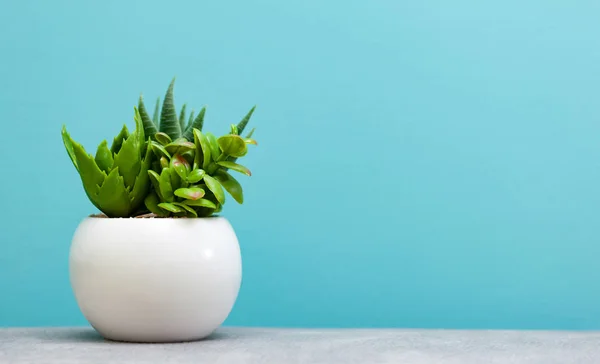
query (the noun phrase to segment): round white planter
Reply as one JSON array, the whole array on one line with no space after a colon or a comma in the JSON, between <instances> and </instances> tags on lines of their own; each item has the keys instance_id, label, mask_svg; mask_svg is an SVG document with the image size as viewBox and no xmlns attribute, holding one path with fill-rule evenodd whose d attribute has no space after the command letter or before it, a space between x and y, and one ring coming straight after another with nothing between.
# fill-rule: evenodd
<instances>
[{"instance_id":1,"label":"round white planter","mask_svg":"<svg viewBox=\"0 0 600 364\"><path fill-rule=\"evenodd\" d=\"M91 217L83 220L74 234L70 255L70 275L72 288L82 313L94 328L107 339L136 342L171 342L197 340L210 335L228 316L237 297L241 281L241 256L236 234L227 220L221 217L168 219L164 218L97 218Z\"/></svg>"}]
</instances>

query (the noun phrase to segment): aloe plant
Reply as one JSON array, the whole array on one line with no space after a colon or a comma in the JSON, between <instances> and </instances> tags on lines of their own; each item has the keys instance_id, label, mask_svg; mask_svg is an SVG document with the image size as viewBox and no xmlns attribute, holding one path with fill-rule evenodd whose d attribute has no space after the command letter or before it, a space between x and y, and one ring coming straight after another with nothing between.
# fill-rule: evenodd
<instances>
[{"instance_id":1,"label":"aloe plant","mask_svg":"<svg viewBox=\"0 0 600 364\"><path fill-rule=\"evenodd\" d=\"M127 217L135 215L139 210L145 208L143 203L150 190L150 183L148 173L154 156L150 144L145 142L145 137L143 124L139 111L135 108L135 119L136 129L130 134L125 124L119 134L114 139L110 148L106 140L102 141L98 147L95 156L88 154L82 145L74 141L67 131L64 125L62 129L62 139L69 156L80 176L87 196L94 205L109 217Z\"/></svg>"},{"instance_id":2,"label":"aloe plant","mask_svg":"<svg viewBox=\"0 0 600 364\"><path fill-rule=\"evenodd\" d=\"M248 138L243 138L235 133L236 126L232 125L232 133L217 138L211 133L203 133L197 128L192 129L194 139L193 143L183 139L172 141L166 133L160 132L155 135L156 141L151 141L150 145L159 162L155 165L155 169L148 171L154 190L145 198L145 205L150 211L159 216L204 217L209 216L221 210L226 198L225 190L239 203L243 204L243 191L239 182L228 172L231 170L250 176L252 172L247 168L229 159L245 156L248 149L247 144L257 144L255 140Z\"/></svg>"}]
</instances>

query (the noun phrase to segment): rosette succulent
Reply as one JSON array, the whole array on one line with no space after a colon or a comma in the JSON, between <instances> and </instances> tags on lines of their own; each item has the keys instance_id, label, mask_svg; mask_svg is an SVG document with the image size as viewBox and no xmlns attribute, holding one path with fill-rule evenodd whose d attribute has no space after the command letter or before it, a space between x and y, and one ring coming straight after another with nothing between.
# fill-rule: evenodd
<instances>
[{"instance_id":1,"label":"rosette succulent","mask_svg":"<svg viewBox=\"0 0 600 364\"><path fill-rule=\"evenodd\" d=\"M87 154L81 145L72 140L64 126L62 133L64 143L70 157L82 180L85 192L94 205L109 217L130 217L149 213L158 217L206 217L220 211L225 203L225 191L239 203L243 203L243 189L231 171L250 176L250 170L237 162L238 158L245 156L249 146L258 144L252 138L253 130L244 137L240 135L248 123L254 111L254 106L239 123L231 125L229 133L218 138L212 133L203 131L205 107L195 117L193 110L186 121L186 105L182 107L178 117L175 111L173 93L174 79L169 86L162 105L157 101L152 120L148 114L141 96L134 117L136 128L131 135L125 126L114 140L109 150L106 140L100 144L95 157Z\"/></svg>"}]
</instances>

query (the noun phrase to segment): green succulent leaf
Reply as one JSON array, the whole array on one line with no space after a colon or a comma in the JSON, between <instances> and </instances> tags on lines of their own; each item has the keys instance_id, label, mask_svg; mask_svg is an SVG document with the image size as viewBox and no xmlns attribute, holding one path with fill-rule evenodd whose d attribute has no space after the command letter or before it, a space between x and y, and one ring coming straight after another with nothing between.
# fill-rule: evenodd
<instances>
[{"instance_id":1,"label":"green succulent leaf","mask_svg":"<svg viewBox=\"0 0 600 364\"><path fill-rule=\"evenodd\" d=\"M63 125L61 132L63 143L70 158L73 164L78 171L78 168L75 153L73 147L73 142L71 138L66 129L66 125Z\"/></svg>"},{"instance_id":2,"label":"green succulent leaf","mask_svg":"<svg viewBox=\"0 0 600 364\"><path fill-rule=\"evenodd\" d=\"M148 114L143 101L143 98L140 94L138 105L138 110L143 124L145 137L152 137L158 132L157 127Z\"/></svg>"},{"instance_id":3,"label":"green succulent leaf","mask_svg":"<svg viewBox=\"0 0 600 364\"><path fill-rule=\"evenodd\" d=\"M95 161L99 168L106 173L109 173L112 168L114 160L111 152L110 152L106 139L99 144L95 157Z\"/></svg>"},{"instance_id":4,"label":"green succulent leaf","mask_svg":"<svg viewBox=\"0 0 600 364\"><path fill-rule=\"evenodd\" d=\"M157 142L152 141L150 144L153 151L157 157L163 157L163 156L170 160L171 156L163 146Z\"/></svg>"},{"instance_id":5,"label":"green succulent leaf","mask_svg":"<svg viewBox=\"0 0 600 364\"><path fill-rule=\"evenodd\" d=\"M165 146L171 143L172 141L172 140L167 134L162 132L159 132L154 134L156 141L162 145Z\"/></svg>"},{"instance_id":6,"label":"green succulent leaf","mask_svg":"<svg viewBox=\"0 0 600 364\"><path fill-rule=\"evenodd\" d=\"M161 112L160 131L165 133L171 137L171 139L178 139L181 135L181 129L178 121L175 107L173 93L174 89L175 77L171 82L166 93L163 103Z\"/></svg>"},{"instance_id":7,"label":"green succulent leaf","mask_svg":"<svg viewBox=\"0 0 600 364\"><path fill-rule=\"evenodd\" d=\"M152 170L148 170L148 172L149 178L153 186L154 190L160 198L161 199L163 199L161 194L160 193L160 175L156 172Z\"/></svg>"},{"instance_id":8,"label":"green succulent leaf","mask_svg":"<svg viewBox=\"0 0 600 364\"><path fill-rule=\"evenodd\" d=\"M190 206L200 207L204 207L212 209L216 209L216 205L211 201L207 199L199 199L195 200L187 200L183 201L183 204Z\"/></svg>"},{"instance_id":9,"label":"green succulent leaf","mask_svg":"<svg viewBox=\"0 0 600 364\"><path fill-rule=\"evenodd\" d=\"M113 169L105 180L100 188L96 198L99 208L109 217L128 217L130 212L132 209L128 192L125 186L124 179L119 173L119 168L118 166Z\"/></svg>"},{"instance_id":10,"label":"green succulent leaf","mask_svg":"<svg viewBox=\"0 0 600 364\"><path fill-rule=\"evenodd\" d=\"M124 141L120 150L114 157L114 167L118 167L120 172L124 179L125 185L131 188L134 186L135 180L140 171L141 165L141 157L138 150L139 144L137 141L137 136L133 133Z\"/></svg>"},{"instance_id":11,"label":"green succulent leaf","mask_svg":"<svg viewBox=\"0 0 600 364\"><path fill-rule=\"evenodd\" d=\"M98 192L99 188L103 183L107 176L97 165L93 157L86 153L85 149L79 144L75 142L71 138L71 142L82 182L85 190L88 197L96 207L100 208L97 203L95 198Z\"/></svg>"},{"instance_id":12,"label":"green succulent leaf","mask_svg":"<svg viewBox=\"0 0 600 364\"><path fill-rule=\"evenodd\" d=\"M144 203L147 209L151 212L157 215L157 216L164 217L168 216L168 213L167 213L162 209L158 206L160 202L160 200L156 193L152 192L145 198Z\"/></svg>"},{"instance_id":13,"label":"green succulent leaf","mask_svg":"<svg viewBox=\"0 0 600 364\"><path fill-rule=\"evenodd\" d=\"M132 209L134 210L138 208L144 200L144 198L147 194L150 189L150 178L148 172L150 169L152 161L152 151L150 142L149 138L146 148L146 152L143 160L141 166L140 170L136 178L134 187L130 194Z\"/></svg>"},{"instance_id":14,"label":"green succulent leaf","mask_svg":"<svg viewBox=\"0 0 600 364\"><path fill-rule=\"evenodd\" d=\"M258 145L257 141L253 139L249 138L246 138L244 139L246 144Z\"/></svg>"},{"instance_id":15,"label":"green succulent leaf","mask_svg":"<svg viewBox=\"0 0 600 364\"><path fill-rule=\"evenodd\" d=\"M185 131L183 135L185 137L187 130L190 129L191 126L193 122L195 114L195 112L192 108L191 114L190 112L189 118L186 125L185 129L184 129ZM191 139L190 140L191 142Z\"/></svg>"},{"instance_id":16,"label":"green succulent leaf","mask_svg":"<svg viewBox=\"0 0 600 364\"><path fill-rule=\"evenodd\" d=\"M180 129L182 133L185 129L186 108L187 107L186 104L182 104L184 105L182 106L178 120L180 125Z\"/></svg>"},{"instance_id":17,"label":"green succulent leaf","mask_svg":"<svg viewBox=\"0 0 600 364\"><path fill-rule=\"evenodd\" d=\"M183 209L186 211L188 216L198 217L198 215L196 211L192 208L182 203L175 202L172 204Z\"/></svg>"},{"instance_id":18,"label":"green succulent leaf","mask_svg":"<svg viewBox=\"0 0 600 364\"><path fill-rule=\"evenodd\" d=\"M205 196L205 191L201 188L195 188L180 188L176 190L175 190L174 194L179 197L186 199L193 200L197 200Z\"/></svg>"},{"instance_id":19,"label":"green succulent leaf","mask_svg":"<svg viewBox=\"0 0 600 364\"><path fill-rule=\"evenodd\" d=\"M152 120L155 126L159 127L160 117L160 98L157 98L153 115Z\"/></svg>"},{"instance_id":20,"label":"green succulent leaf","mask_svg":"<svg viewBox=\"0 0 600 364\"><path fill-rule=\"evenodd\" d=\"M194 138L193 129L197 129L200 131L202 131L206 109L206 107L203 107L192 123L186 129L183 135L184 138L189 141L192 141Z\"/></svg>"},{"instance_id":21,"label":"green succulent leaf","mask_svg":"<svg viewBox=\"0 0 600 364\"><path fill-rule=\"evenodd\" d=\"M230 161L218 161L217 164L228 169L230 169L244 174L248 176L251 176L251 171L246 167L234 162Z\"/></svg>"},{"instance_id":22,"label":"green succulent leaf","mask_svg":"<svg viewBox=\"0 0 600 364\"><path fill-rule=\"evenodd\" d=\"M250 132L244 137L247 139L253 138L252 137L252 136L254 133L256 129L257 128L252 128Z\"/></svg>"},{"instance_id":23,"label":"green succulent leaf","mask_svg":"<svg viewBox=\"0 0 600 364\"><path fill-rule=\"evenodd\" d=\"M243 190L239 182L232 176L228 172L224 171L219 171L215 176L215 178L224 188L239 204L243 204L244 199L243 196Z\"/></svg>"},{"instance_id":24,"label":"green succulent leaf","mask_svg":"<svg viewBox=\"0 0 600 364\"><path fill-rule=\"evenodd\" d=\"M203 179L203 178L205 175L206 174L204 170L200 169L194 169L188 174L187 179L186 179L188 183L196 183Z\"/></svg>"},{"instance_id":25,"label":"green succulent leaf","mask_svg":"<svg viewBox=\"0 0 600 364\"><path fill-rule=\"evenodd\" d=\"M239 135L238 128L237 130L237 125L233 124L231 124L230 127L230 134L235 135Z\"/></svg>"},{"instance_id":26,"label":"green succulent leaf","mask_svg":"<svg viewBox=\"0 0 600 364\"><path fill-rule=\"evenodd\" d=\"M205 175L204 178L204 182L205 182L208 189L212 192L219 203L224 204L225 202L225 196L223 188L219 182L215 179L209 175Z\"/></svg>"},{"instance_id":27,"label":"green succulent leaf","mask_svg":"<svg viewBox=\"0 0 600 364\"><path fill-rule=\"evenodd\" d=\"M134 132L135 138L135 142L138 148L138 152L140 155L144 153L145 142L144 127L143 122L138 110L135 106L134 109L134 119L136 126L136 128Z\"/></svg>"},{"instance_id":28,"label":"green succulent leaf","mask_svg":"<svg viewBox=\"0 0 600 364\"><path fill-rule=\"evenodd\" d=\"M169 160L165 157L163 155L160 159L160 163L161 169L168 168L169 168Z\"/></svg>"},{"instance_id":29,"label":"green succulent leaf","mask_svg":"<svg viewBox=\"0 0 600 364\"><path fill-rule=\"evenodd\" d=\"M184 138L180 138L176 140L166 145L165 144L165 149L172 155L177 153L182 154L195 149L195 144L184 139Z\"/></svg>"},{"instance_id":30,"label":"green succulent leaf","mask_svg":"<svg viewBox=\"0 0 600 364\"><path fill-rule=\"evenodd\" d=\"M126 125L123 125L123 127L118 135L115 137L111 146L111 153L115 154L119 152L124 141L126 139L129 137L129 132Z\"/></svg>"},{"instance_id":31,"label":"green succulent leaf","mask_svg":"<svg viewBox=\"0 0 600 364\"><path fill-rule=\"evenodd\" d=\"M171 167L177 173L182 180L187 180L187 176L190 171L190 166L187 160L182 156L178 154L175 154L171 160L170 168Z\"/></svg>"},{"instance_id":32,"label":"green succulent leaf","mask_svg":"<svg viewBox=\"0 0 600 364\"><path fill-rule=\"evenodd\" d=\"M164 203L159 203L158 206L159 207L169 212L175 213L179 213L184 212L186 211L182 208L172 203L162 202Z\"/></svg>"},{"instance_id":33,"label":"green succulent leaf","mask_svg":"<svg viewBox=\"0 0 600 364\"><path fill-rule=\"evenodd\" d=\"M205 133L205 135L208 142L211 152L211 157L215 162L221 153L221 152L217 139L215 135L209 132Z\"/></svg>"},{"instance_id":34,"label":"green succulent leaf","mask_svg":"<svg viewBox=\"0 0 600 364\"><path fill-rule=\"evenodd\" d=\"M242 133L247 125L252 115L255 110L256 106L253 106L243 119L237 124L237 127L238 135Z\"/></svg>"},{"instance_id":35,"label":"green succulent leaf","mask_svg":"<svg viewBox=\"0 0 600 364\"><path fill-rule=\"evenodd\" d=\"M159 182L159 188L162 199L167 202L173 202L174 198L173 189L171 179L171 169L163 169L160 175Z\"/></svg>"},{"instance_id":36,"label":"green succulent leaf","mask_svg":"<svg viewBox=\"0 0 600 364\"><path fill-rule=\"evenodd\" d=\"M224 135L217 140L221 150L226 155L234 157L240 157L244 156L247 152L247 146L244 139L237 135Z\"/></svg>"},{"instance_id":37,"label":"green succulent leaf","mask_svg":"<svg viewBox=\"0 0 600 364\"><path fill-rule=\"evenodd\" d=\"M196 149L200 151L203 157L202 165L203 169L207 169L211 162L211 150L210 145L207 138L202 133L198 128L193 130ZM200 161L196 161L199 165L200 165ZM197 152L197 156L201 154Z\"/></svg>"}]
</instances>

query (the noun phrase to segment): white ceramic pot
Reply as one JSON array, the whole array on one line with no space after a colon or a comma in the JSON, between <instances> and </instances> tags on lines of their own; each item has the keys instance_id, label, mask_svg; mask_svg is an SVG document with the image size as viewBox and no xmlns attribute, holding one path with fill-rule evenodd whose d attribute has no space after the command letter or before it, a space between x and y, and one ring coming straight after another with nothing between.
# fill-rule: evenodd
<instances>
[{"instance_id":1,"label":"white ceramic pot","mask_svg":"<svg viewBox=\"0 0 600 364\"><path fill-rule=\"evenodd\" d=\"M201 339L211 334L226 319L234 304L241 284L241 256L236 234L227 220L221 217L172 219L168 218L97 218L91 217L83 220L74 234L70 255L70 278L76 299L83 314L93 327L107 339L134 342L166 342L187 341Z\"/></svg>"}]
</instances>

